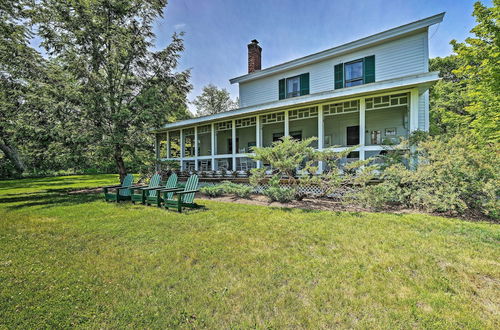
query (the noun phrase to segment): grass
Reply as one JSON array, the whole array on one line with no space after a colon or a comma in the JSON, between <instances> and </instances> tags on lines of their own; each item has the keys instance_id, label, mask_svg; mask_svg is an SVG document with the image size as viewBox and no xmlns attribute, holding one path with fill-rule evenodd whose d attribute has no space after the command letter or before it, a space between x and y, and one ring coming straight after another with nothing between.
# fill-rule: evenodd
<instances>
[{"instance_id":1,"label":"grass","mask_svg":"<svg viewBox=\"0 0 500 330\"><path fill-rule=\"evenodd\" d=\"M116 176L100 175L0 181L0 328L92 327L97 328L175 327L192 328L304 327L379 328L498 328L500 324L500 226L487 223L474 223L453 219L414 214L338 213L275 208L203 201L209 210L180 214L140 205L104 203L99 195L67 195L66 190L116 183Z\"/></svg>"}]
</instances>

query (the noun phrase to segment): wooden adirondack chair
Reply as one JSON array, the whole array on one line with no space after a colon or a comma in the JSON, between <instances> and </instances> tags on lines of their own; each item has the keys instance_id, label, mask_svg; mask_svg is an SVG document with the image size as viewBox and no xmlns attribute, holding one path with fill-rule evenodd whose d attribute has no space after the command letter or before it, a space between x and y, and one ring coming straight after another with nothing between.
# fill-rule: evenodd
<instances>
[{"instance_id":1,"label":"wooden adirondack chair","mask_svg":"<svg viewBox=\"0 0 500 330\"><path fill-rule=\"evenodd\" d=\"M160 207L162 202L166 199L168 200L173 198L173 192L166 192L162 193L161 190L165 190L176 189L177 187L177 182L178 178L176 173L172 173L169 177L166 183L164 188L158 188L154 190L156 194L155 196L148 199L148 204L152 204L153 202L155 203Z\"/></svg>"},{"instance_id":2,"label":"wooden adirondack chair","mask_svg":"<svg viewBox=\"0 0 500 330\"><path fill-rule=\"evenodd\" d=\"M156 189L160 187L160 185L161 175L157 173L158 174L154 174L151 178L148 186L140 187L133 187L132 192L131 199L133 203L138 202L142 202L140 203L145 204L147 197L153 196L156 198L157 191L153 189Z\"/></svg>"},{"instance_id":3,"label":"wooden adirondack chair","mask_svg":"<svg viewBox=\"0 0 500 330\"><path fill-rule=\"evenodd\" d=\"M131 190L133 183L134 178L132 174L128 174L124 179L121 185L103 187L104 196L106 201L113 201L118 202L121 200L131 200ZM111 192L109 190L115 190Z\"/></svg>"},{"instance_id":4,"label":"wooden adirondack chair","mask_svg":"<svg viewBox=\"0 0 500 330\"><path fill-rule=\"evenodd\" d=\"M204 207L193 202L195 194L198 190L198 175L191 175L188 179L184 188L168 189L163 189L159 191L163 194L163 205L166 209L171 208L176 208L178 212L182 212L182 207L195 208L200 208ZM168 196L171 192L173 196L169 199ZM173 197L177 194L177 198Z\"/></svg>"}]
</instances>

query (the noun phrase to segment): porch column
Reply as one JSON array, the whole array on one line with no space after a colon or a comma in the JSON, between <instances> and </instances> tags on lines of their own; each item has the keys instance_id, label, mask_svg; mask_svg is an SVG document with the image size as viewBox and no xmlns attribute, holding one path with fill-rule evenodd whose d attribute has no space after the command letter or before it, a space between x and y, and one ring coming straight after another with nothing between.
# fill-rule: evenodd
<instances>
[{"instance_id":1,"label":"porch column","mask_svg":"<svg viewBox=\"0 0 500 330\"><path fill-rule=\"evenodd\" d=\"M234 120L233 118L231 128L232 126L232 145L231 143L232 148L231 153L232 151L232 171L235 172L237 167L236 166L236 154L237 150L236 145L236 135L235 118Z\"/></svg>"},{"instance_id":2,"label":"porch column","mask_svg":"<svg viewBox=\"0 0 500 330\"><path fill-rule=\"evenodd\" d=\"M261 132L261 128L260 115L257 115L256 118L256 147L262 147L262 143L261 139L262 135ZM257 168L261 168L262 164L261 165L261 161L257 161Z\"/></svg>"},{"instance_id":3,"label":"porch column","mask_svg":"<svg viewBox=\"0 0 500 330\"><path fill-rule=\"evenodd\" d=\"M419 98L419 93L417 88L415 88L411 90L410 101L410 133L414 131L418 130L418 118Z\"/></svg>"},{"instance_id":4,"label":"porch column","mask_svg":"<svg viewBox=\"0 0 500 330\"><path fill-rule=\"evenodd\" d=\"M185 155L184 148L184 136L183 129L180 129L180 163L180 167L181 171L183 171L185 170L184 163L183 159Z\"/></svg>"},{"instance_id":5,"label":"porch column","mask_svg":"<svg viewBox=\"0 0 500 330\"><path fill-rule=\"evenodd\" d=\"M289 112L290 111L286 110L284 112L284 136L289 136Z\"/></svg>"},{"instance_id":6,"label":"porch column","mask_svg":"<svg viewBox=\"0 0 500 330\"><path fill-rule=\"evenodd\" d=\"M364 151L365 143L365 132L366 128L365 117L365 112L366 108L365 103L365 98L361 98L360 101L359 122L359 140L360 144L359 151L359 159L364 161L365 157L365 149Z\"/></svg>"},{"instance_id":7,"label":"porch column","mask_svg":"<svg viewBox=\"0 0 500 330\"><path fill-rule=\"evenodd\" d=\"M160 144L159 140L160 138L160 134L155 134L155 170L158 171L160 170L159 166L160 152Z\"/></svg>"},{"instance_id":8,"label":"porch column","mask_svg":"<svg viewBox=\"0 0 500 330\"><path fill-rule=\"evenodd\" d=\"M411 133L418 130L418 119L419 97L419 92L417 88L413 88L410 93L410 107L409 111L410 111L409 117L410 121L409 126L409 133ZM411 169L416 169L418 160L416 154L416 146L410 144L410 154L411 152L410 161L410 165L409 163Z\"/></svg>"},{"instance_id":9,"label":"porch column","mask_svg":"<svg viewBox=\"0 0 500 330\"><path fill-rule=\"evenodd\" d=\"M318 125L317 123L318 131L318 150L322 151L324 148L324 121L323 108L320 104L320 106L318 106ZM318 166L318 174L320 174L324 171L323 165L324 167L323 161L319 161Z\"/></svg>"},{"instance_id":10,"label":"porch column","mask_svg":"<svg viewBox=\"0 0 500 330\"><path fill-rule=\"evenodd\" d=\"M215 171L215 160L214 155L215 157L215 130L214 123L212 123L211 126L211 170L214 171Z\"/></svg>"},{"instance_id":11,"label":"porch column","mask_svg":"<svg viewBox=\"0 0 500 330\"><path fill-rule=\"evenodd\" d=\"M171 156L170 139L170 134L168 130L167 132L167 146L166 150L167 150L166 158L170 158Z\"/></svg>"},{"instance_id":12,"label":"porch column","mask_svg":"<svg viewBox=\"0 0 500 330\"><path fill-rule=\"evenodd\" d=\"M195 171L198 171L198 133L197 126L195 126L194 129L194 141L195 147L194 145L194 150L195 156L194 154L195 162Z\"/></svg>"}]
</instances>

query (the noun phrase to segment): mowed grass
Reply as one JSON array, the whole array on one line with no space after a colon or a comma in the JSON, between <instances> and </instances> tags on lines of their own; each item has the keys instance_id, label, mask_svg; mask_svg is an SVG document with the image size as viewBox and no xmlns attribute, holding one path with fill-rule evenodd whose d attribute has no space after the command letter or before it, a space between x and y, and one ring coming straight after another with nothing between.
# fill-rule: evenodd
<instances>
[{"instance_id":1,"label":"mowed grass","mask_svg":"<svg viewBox=\"0 0 500 330\"><path fill-rule=\"evenodd\" d=\"M99 195L68 195L67 190L115 183L116 175L100 175L0 181L0 328L50 328L54 327L133 328L141 327L156 328L178 327L191 328L293 328L297 327L320 328L500 328L500 226L488 223L473 223L460 220L414 214L350 213L321 212L202 201L209 209L182 214L139 205L104 203Z\"/></svg>"}]
</instances>

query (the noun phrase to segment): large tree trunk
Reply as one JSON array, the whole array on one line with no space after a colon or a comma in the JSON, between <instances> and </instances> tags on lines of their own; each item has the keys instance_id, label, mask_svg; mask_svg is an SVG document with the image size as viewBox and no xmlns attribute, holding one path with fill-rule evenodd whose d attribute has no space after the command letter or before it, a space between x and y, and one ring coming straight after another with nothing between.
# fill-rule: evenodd
<instances>
[{"instance_id":1,"label":"large tree trunk","mask_svg":"<svg viewBox=\"0 0 500 330\"><path fill-rule=\"evenodd\" d=\"M115 145L114 158L117 166L118 172L120 176L120 182L123 182L123 180L127 174L124 162L122 153L122 149L121 145Z\"/></svg>"},{"instance_id":2,"label":"large tree trunk","mask_svg":"<svg viewBox=\"0 0 500 330\"><path fill-rule=\"evenodd\" d=\"M7 158L7 159L11 160L17 171L19 175L26 171L26 167L20 156L18 151L17 150L14 146L11 146L2 139L0 139L0 148Z\"/></svg>"}]
</instances>

